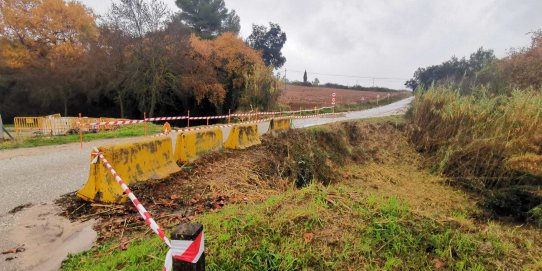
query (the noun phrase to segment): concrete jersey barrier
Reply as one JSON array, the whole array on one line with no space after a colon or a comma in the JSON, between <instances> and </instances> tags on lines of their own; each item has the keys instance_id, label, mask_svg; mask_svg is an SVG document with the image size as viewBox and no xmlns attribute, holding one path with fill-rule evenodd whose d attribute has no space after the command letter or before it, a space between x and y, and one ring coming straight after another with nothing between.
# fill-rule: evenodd
<instances>
[{"instance_id":1,"label":"concrete jersey barrier","mask_svg":"<svg viewBox=\"0 0 542 271\"><path fill-rule=\"evenodd\" d=\"M126 184L146 181L152 179L161 179L181 170L173 160L172 145L172 139L169 137L159 137L140 140L135 142L98 147L99 152L103 154L110 162L120 176L122 176ZM77 196L86 201L108 203L118 203L126 200L122 190L108 170L102 163L96 163L90 165L89 179L82 189L78 191Z\"/></svg>"},{"instance_id":2,"label":"concrete jersey barrier","mask_svg":"<svg viewBox=\"0 0 542 271\"><path fill-rule=\"evenodd\" d=\"M178 134L177 137L174 157L176 162L191 162L206 153L221 150L223 147L223 136L222 129L218 128L213 129L183 133Z\"/></svg>"},{"instance_id":3,"label":"concrete jersey barrier","mask_svg":"<svg viewBox=\"0 0 542 271\"><path fill-rule=\"evenodd\" d=\"M289 118L283 118L279 119L272 119L270 122L269 131L272 132L277 132L289 130L291 127L291 119Z\"/></svg>"},{"instance_id":4,"label":"concrete jersey barrier","mask_svg":"<svg viewBox=\"0 0 542 271\"><path fill-rule=\"evenodd\" d=\"M239 125L233 126L225 143L224 142L224 147L228 149L245 149L252 146L256 145L261 144L260 138L258 132L258 128L257 124L245 124L243 125Z\"/></svg>"}]
</instances>

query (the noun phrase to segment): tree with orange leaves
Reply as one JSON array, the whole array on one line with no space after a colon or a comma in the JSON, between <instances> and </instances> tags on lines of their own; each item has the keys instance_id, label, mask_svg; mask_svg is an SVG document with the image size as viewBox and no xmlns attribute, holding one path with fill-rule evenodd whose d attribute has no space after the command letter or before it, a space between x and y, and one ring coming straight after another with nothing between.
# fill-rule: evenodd
<instances>
[{"instance_id":1,"label":"tree with orange leaves","mask_svg":"<svg viewBox=\"0 0 542 271\"><path fill-rule=\"evenodd\" d=\"M21 79L30 87L41 88L41 92L34 92L45 103L62 100L64 105L64 113L67 114L68 108L68 101L83 82L84 70L83 63L89 43L97 38L98 32L96 27L94 15L84 6L77 2L66 2L62 0L3 0L0 4L0 65L5 69L9 69Z\"/></svg>"},{"instance_id":2,"label":"tree with orange leaves","mask_svg":"<svg viewBox=\"0 0 542 271\"><path fill-rule=\"evenodd\" d=\"M267 69L259 52L251 48L241 39L232 33L227 32L213 40L204 40L192 35L190 42L192 49L191 55L197 64L193 75L184 80L185 84L191 86L196 100L200 103L205 97L218 107L223 104L223 110L242 108L247 109L262 106L262 109L267 109L272 103L261 103L255 100L254 97L269 97L269 93L277 91L274 83L268 83L275 81L271 68Z\"/></svg>"}]
</instances>

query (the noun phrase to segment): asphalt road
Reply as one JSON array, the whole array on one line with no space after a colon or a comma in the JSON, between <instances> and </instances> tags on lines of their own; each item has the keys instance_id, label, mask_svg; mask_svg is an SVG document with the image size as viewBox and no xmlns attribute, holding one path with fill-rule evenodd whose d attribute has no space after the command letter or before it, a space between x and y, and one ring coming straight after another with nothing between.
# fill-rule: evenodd
<instances>
[{"instance_id":1,"label":"asphalt road","mask_svg":"<svg viewBox=\"0 0 542 271\"><path fill-rule=\"evenodd\" d=\"M116 139L100 140L84 143L82 151L79 147L79 143L52 146L6 150L0 151L0 217L4 216L8 211L21 204L32 203L49 202L67 193L77 190L83 186L88 176L91 147L121 142L128 142L138 138L122 138ZM299 119L293 121L293 128L300 128L347 120L384 116L404 113L413 98L409 98L388 105L367 110L346 113L344 117L332 118ZM258 129L261 135L267 131L270 123L260 123ZM228 135L229 127L223 130L224 135Z\"/></svg>"}]
</instances>

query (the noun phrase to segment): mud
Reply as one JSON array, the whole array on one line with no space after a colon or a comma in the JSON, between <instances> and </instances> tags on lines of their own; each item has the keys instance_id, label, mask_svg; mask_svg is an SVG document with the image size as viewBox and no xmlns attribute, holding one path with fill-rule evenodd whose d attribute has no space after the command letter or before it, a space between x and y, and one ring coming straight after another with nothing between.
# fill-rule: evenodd
<instances>
[{"instance_id":1,"label":"mud","mask_svg":"<svg viewBox=\"0 0 542 271\"><path fill-rule=\"evenodd\" d=\"M42 271L55 270L59 269L63 260L66 258L69 253L75 253L90 249L97 237L96 233L92 228L94 221L90 220L83 222L71 222L66 218L58 215L61 211L59 207L52 203L45 203L25 208L14 214L10 214L0 217L0 251L9 252L5 254L0 254L0 270L5 271L29 271L38 270Z\"/></svg>"}]
</instances>

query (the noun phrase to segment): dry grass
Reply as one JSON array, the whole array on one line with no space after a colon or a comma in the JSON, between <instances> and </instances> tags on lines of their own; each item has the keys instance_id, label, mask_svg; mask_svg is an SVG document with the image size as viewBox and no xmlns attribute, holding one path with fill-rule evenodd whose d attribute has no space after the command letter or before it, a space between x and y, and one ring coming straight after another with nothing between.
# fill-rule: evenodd
<instances>
[{"instance_id":1,"label":"dry grass","mask_svg":"<svg viewBox=\"0 0 542 271\"><path fill-rule=\"evenodd\" d=\"M471 196L447 184L444 178L430 173L424 166L424 158L410 146L401 121L387 119L379 121L348 122L289 132L274 138L265 138L262 146L239 152L225 152L205 157L185 167L185 173L166 181L137 188L143 203L169 201L173 194L179 198L175 201L194 207L182 217L202 222L206 228L207 269L212 270L388 270L541 270L542 264L539 257L542 253L541 230L528 226L478 218L482 211ZM71 257L64 267L65 270L98 270L115 268L120 263L126 270L154 270L160 267L164 250L157 238L132 241L126 251L113 251L111 257L100 257L114 246L109 244L87 253ZM179 213L179 205L171 208L158 207L150 204L150 213ZM296 189L300 176L312 178ZM327 168L307 175L314 167Z\"/></svg>"},{"instance_id":2,"label":"dry grass","mask_svg":"<svg viewBox=\"0 0 542 271\"><path fill-rule=\"evenodd\" d=\"M473 95L462 96L459 92L442 87L438 87L418 95L413 107L411 122L412 126L410 138L419 150L429 154L438 160L435 164L438 171L454 177L467 178L477 177L486 184L490 186L498 186L499 182L516 181L532 178L527 174L536 175L536 172L524 171L527 167L521 166L516 169L507 166L508 161L513 157L515 161L528 162L533 159L520 159L525 155L531 158L535 155L539 161L542 154L542 95L534 92L514 91L511 96L493 96L482 89Z\"/></svg>"},{"instance_id":3,"label":"dry grass","mask_svg":"<svg viewBox=\"0 0 542 271\"><path fill-rule=\"evenodd\" d=\"M462 95L458 92L444 87L436 87L417 95L410 117L409 138L418 150L425 154L434 172L450 177L454 182L477 192L485 207L498 216L509 216L520 221L542 221L542 217L537 208L542 208L542 198L541 194L542 174L540 167L542 163L542 96L539 92L514 90L510 96L494 96L481 88L470 95Z\"/></svg>"}]
</instances>

